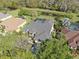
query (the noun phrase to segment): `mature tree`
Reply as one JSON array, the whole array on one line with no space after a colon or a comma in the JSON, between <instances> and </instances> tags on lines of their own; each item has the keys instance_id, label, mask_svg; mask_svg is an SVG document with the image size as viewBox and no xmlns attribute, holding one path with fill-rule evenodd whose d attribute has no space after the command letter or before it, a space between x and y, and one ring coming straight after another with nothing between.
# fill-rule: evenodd
<instances>
[{"instance_id":1,"label":"mature tree","mask_svg":"<svg viewBox=\"0 0 79 59\"><path fill-rule=\"evenodd\" d=\"M20 6L21 7L25 7L38 8L48 9L61 11L66 12L78 12L79 10L79 1L77 0L0 0L0 7L1 9L4 8L8 7L12 9L18 8ZM6 4L6 2L7 2L7 3Z\"/></svg>"},{"instance_id":2,"label":"mature tree","mask_svg":"<svg viewBox=\"0 0 79 59\"><path fill-rule=\"evenodd\" d=\"M37 53L37 59L72 59L72 56L71 56L69 48L64 38L62 37L60 40L55 38L53 38L49 40L42 42L40 48Z\"/></svg>"}]
</instances>

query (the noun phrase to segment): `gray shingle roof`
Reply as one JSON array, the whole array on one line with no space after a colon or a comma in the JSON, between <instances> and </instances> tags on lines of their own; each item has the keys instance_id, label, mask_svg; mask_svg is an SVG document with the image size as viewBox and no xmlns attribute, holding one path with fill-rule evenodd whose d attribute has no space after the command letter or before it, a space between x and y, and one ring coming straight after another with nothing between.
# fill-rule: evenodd
<instances>
[{"instance_id":1,"label":"gray shingle roof","mask_svg":"<svg viewBox=\"0 0 79 59\"><path fill-rule=\"evenodd\" d=\"M0 13L0 19L6 18L7 17L11 15L8 14Z\"/></svg>"},{"instance_id":2,"label":"gray shingle roof","mask_svg":"<svg viewBox=\"0 0 79 59\"><path fill-rule=\"evenodd\" d=\"M30 24L26 27L25 31L29 30L30 33L36 33L35 38L36 39L44 40L49 38L51 34L50 32L53 25L53 21L47 20L44 21L38 20L34 21L32 21L31 24Z\"/></svg>"}]
</instances>

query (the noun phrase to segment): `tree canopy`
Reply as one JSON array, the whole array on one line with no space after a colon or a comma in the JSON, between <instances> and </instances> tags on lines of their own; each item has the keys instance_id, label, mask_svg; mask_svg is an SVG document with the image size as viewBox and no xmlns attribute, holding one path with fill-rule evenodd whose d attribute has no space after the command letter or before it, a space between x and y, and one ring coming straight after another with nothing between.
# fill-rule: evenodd
<instances>
[{"instance_id":1,"label":"tree canopy","mask_svg":"<svg viewBox=\"0 0 79 59\"><path fill-rule=\"evenodd\" d=\"M26 7L35 8L41 8L46 9L55 10L67 12L78 12L79 10L79 1L77 0L0 0L0 8L2 9L7 8L14 9L22 7ZM7 2L7 3L6 4L6 2Z\"/></svg>"},{"instance_id":2,"label":"tree canopy","mask_svg":"<svg viewBox=\"0 0 79 59\"><path fill-rule=\"evenodd\" d=\"M47 40L41 43L41 46L37 53L37 59L72 59L72 58L69 47L68 47L67 43L64 38L63 36L60 40L55 38L53 38L49 40Z\"/></svg>"}]
</instances>

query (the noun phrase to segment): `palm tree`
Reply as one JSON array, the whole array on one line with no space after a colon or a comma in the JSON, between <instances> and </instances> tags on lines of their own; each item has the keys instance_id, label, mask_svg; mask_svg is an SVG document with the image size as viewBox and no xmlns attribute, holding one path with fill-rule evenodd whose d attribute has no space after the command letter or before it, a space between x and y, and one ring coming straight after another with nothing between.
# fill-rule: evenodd
<instances>
[{"instance_id":1,"label":"palm tree","mask_svg":"<svg viewBox=\"0 0 79 59\"><path fill-rule=\"evenodd\" d=\"M71 22L70 23L69 18L64 18L63 23L62 21L63 26L68 27L70 26Z\"/></svg>"}]
</instances>

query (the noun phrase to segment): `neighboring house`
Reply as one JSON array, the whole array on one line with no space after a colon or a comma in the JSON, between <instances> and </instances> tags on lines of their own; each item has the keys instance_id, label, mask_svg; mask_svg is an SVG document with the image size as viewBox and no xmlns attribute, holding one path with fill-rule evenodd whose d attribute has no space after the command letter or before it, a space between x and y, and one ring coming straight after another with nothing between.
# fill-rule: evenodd
<instances>
[{"instance_id":1,"label":"neighboring house","mask_svg":"<svg viewBox=\"0 0 79 59\"><path fill-rule=\"evenodd\" d=\"M12 17L13 18L9 18L9 19L4 21L0 23L0 25L5 26L5 30L6 32L10 31L8 32L13 31L18 31L16 32L20 31L20 28L23 27L24 24L26 24L26 21L25 20L20 18L16 18Z\"/></svg>"},{"instance_id":2,"label":"neighboring house","mask_svg":"<svg viewBox=\"0 0 79 59\"><path fill-rule=\"evenodd\" d=\"M0 13L0 21L4 21L12 17L12 16L8 14Z\"/></svg>"},{"instance_id":3,"label":"neighboring house","mask_svg":"<svg viewBox=\"0 0 79 59\"><path fill-rule=\"evenodd\" d=\"M41 40L40 41L47 39L49 39L51 37L51 33L54 29L53 24L54 26L54 22L50 20L34 20L36 21L32 21L29 25L26 26L25 31L26 32L28 32L32 34L33 37L34 35L35 34L34 40L35 39L37 41Z\"/></svg>"},{"instance_id":4,"label":"neighboring house","mask_svg":"<svg viewBox=\"0 0 79 59\"><path fill-rule=\"evenodd\" d=\"M70 48L73 49L79 49L79 31L71 30L67 28L65 28L61 31L64 32L66 38L68 42Z\"/></svg>"}]
</instances>

